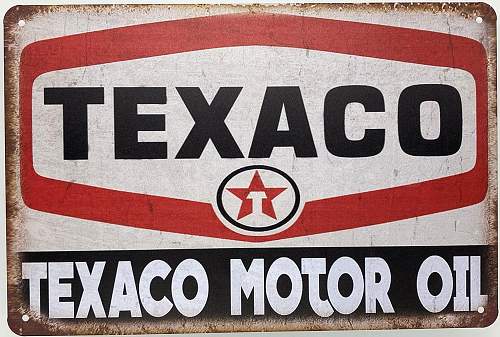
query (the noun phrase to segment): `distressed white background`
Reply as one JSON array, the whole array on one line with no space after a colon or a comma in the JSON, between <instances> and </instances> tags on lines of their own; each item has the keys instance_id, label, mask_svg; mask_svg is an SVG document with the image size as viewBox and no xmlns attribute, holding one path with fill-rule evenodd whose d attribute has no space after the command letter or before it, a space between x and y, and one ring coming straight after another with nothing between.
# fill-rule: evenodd
<instances>
[{"instance_id":1,"label":"distressed white background","mask_svg":"<svg viewBox=\"0 0 500 337\"><path fill-rule=\"evenodd\" d=\"M219 184L225 176L239 167L255 164L264 164L277 167L291 175L298 185L302 195L306 201L409 184L466 172L473 168L476 158L475 82L472 75L462 70L420 65L302 49L256 46L215 49L51 72L38 76L33 86L33 145L35 169L39 175L62 180L127 191L208 202L212 201ZM210 141L199 160L174 159L195 122L174 87L199 87L210 103L220 87L238 86L243 87L225 122L245 157L249 152L265 91L267 86L300 86L318 158L295 158L293 147L275 148L269 159L222 159ZM439 83L451 85L459 91L462 100L463 118L462 146L458 152L450 156L422 157L408 155L399 147L397 118L399 94L408 86L427 83ZM166 131L142 131L140 141L168 141L168 159L148 160L118 160L114 158L113 87L124 87L135 86L166 87L167 101L165 105L139 105L139 113L154 113L166 115ZM362 139L366 128L385 128L385 144L381 154L363 158L343 158L332 155L327 151L324 139L324 98L329 90L341 85L370 85L380 90L384 96L386 110L379 113L366 113L361 104L350 104L346 116L346 134L351 139ZM89 160L63 160L62 105L44 105L44 87L104 87L105 105L88 105L89 117ZM422 128L424 137L431 138L439 135L439 106L435 104L422 104Z\"/></svg>"},{"instance_id":2,"label":"distressed white background","mask_svg":"<svg viewBox=\"0 0 500 337\"><path fill-rule=\"evenodd\" d=\"M175 177L183 184L161 184L143 175L133 181L124 178L124 172L141 172L144 168L139 160L124 166L120 161L107 160L113 156L112 131L112 85L158 85L167 87L167 104L140 108L144 112L167 113L167 132L142 137L169 140L169 152L172 157L189 130L190 117L172 86L199 85L210 101L220 85L243 85L244 89L228 118L228 127L245 130L237 137L243 152L247 153L253 131L252 122L257 116L266 85L301 85L303 95L320 159L294 159L289 150L275 150L272 161L289 162L278 166L293 175L306 199L356 192L336 180L345 176L345 168L354 169L352 178L360 190L380 188L380 177L391 177L381 185L392 186L465 171L473 166L474 159L474 117L470 113L474 104L472 95L473 81L468 73L458 70L394 63L387 69L387 61L369 59L335 54L284 48L242 47L190 53L125 62L127 73L114 72L115 76L107 76L123 65L115 64L60 71L43 75L35 82L35 88L50 85L61 85L77 79L90 85L105 85L105 106L90 106L90 161L76 164L61 161L60 107L40 105L41 94L35 94L35 116L42 114L44 119L34 118L35 167L38 173L105 186L161 195L182 195L200 200L208 200L225 174L247 163L221 165L223 161L199 160L199 170L186 163L174 160L156 161L147 167L168 181L169 169L191 173ZM443 245L482 244L487 242L484 203L465 208L381 225L262 244L253 244L143 230L53 215L28 209L22 210L26 223L21 250L180 248L259 246L291 246ZM395 106L400 90L406 86L427 81L440 81L457 86L463 99L466 124L461 152L444 160L434 158L423 160L405 155L399 148L396 137ZM327 154L321 136L323 97L333 86L365 82L371 72L384 75L369 83L381 89L385 96L386 114L365 119L353 109L349 115L348 126L353 137L360 137L356 126L386 126L388 140L382 154L366 160L339 159ZM55 13L36 17L19 30L21 44L50 37L147 22L224 13L228 8L192 8L186 13L175 7L138 9L127 15L115 12L96 14ZM484 41L484 31L482 26L457 14L421 12L398 15L397 11L385 13L336 12L323 8L300 9L302 15L369 22L425 29L465 36ZM195 185L197 180L212 181L213 187L192 189L196 195L181 186L185 184ZM241 65L252 65L257 76L249 78L242 75ZM291 64L292 68L286 72L289 78L283 79L285 59L308 60ZM147 80L136 73L137 64L149 68ZM431 135L436 123L428 123L434 114L430 113L423 121ZM396 173L383 162L403 160ZM329 183L318 184L310 177L333 177ZM237 124L238 112L249 115L247 119ZM410 169L420 166L422 175L413 176ZM107 179L106 170L118 175L116 179ZM216 168L221 176L213 180L211 173ZM271 7L266 11L277 12L283 10L278 7ZM185 76L186 72L197 75L194 80ZM221 77L221 71L225 66L230 70ZM214 154L210 144L205 155ZM60 171L61 163L72 168ZM326 67L326 63L334 63L340 67ZM197 64L191 63L193 55L197 57ZM206 65L215 59L212 69ZM99 129L94 128L99 115ZM396 77L401 83L392 83ZM325 171L336 172L326 176ZM243 7L234 11L247 11Z\"/></svg>"}]
</instances>

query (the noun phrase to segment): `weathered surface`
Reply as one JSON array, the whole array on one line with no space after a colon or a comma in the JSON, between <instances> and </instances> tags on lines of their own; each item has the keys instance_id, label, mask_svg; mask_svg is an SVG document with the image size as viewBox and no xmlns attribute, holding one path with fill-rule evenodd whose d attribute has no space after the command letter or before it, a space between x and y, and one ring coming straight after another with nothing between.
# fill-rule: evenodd
<instances>
[{"instance_id":1,"label":"weathered surface","mask_svg":"<svg viewBox=\"0 0 500 337\"><path fill-rule=\"evenodd\" d=\"M316 5L257 5L241 6L187 5L165 6L161 5L95 6L18 6L11 9L5 18L4 25L6 62L5 66L7 231L9 324L12 330L23 335L56 334L121 334L194 332L273 331L351 329L428 328L451 327L477 327L490 325L497 316L497 271L498 249L497 189L496 52L496 17L492 8L484 4L320 4ZM332 316L328 319L298 318L234 318L230 316L210 319L197 319L169 320L167 326L163 320L114 320L88 322L65 320L51 320L30 311L21 283L21 263L20 252L54 250L101 250L123 248L115 246L118 240L127 249L243 247L255 249L267 245L182 235L135 229L126 233L128 227L103 225L99 222L60 216L56 217L32 210L25 205L21 192L20 137L20 59L23 48L36 41L60 36L150 22L225 14L229 13L271 13L339 19L430 30L429 25L436 21L436 31L453 35L473 36L481 42L486 51L488 65L488 193L481 206L485 216L475 233L464 232L463 237L471 237L465 244L481 244L487 246L487 278L485 286L488 290L489 301L485 314L473 313L414 314ZM287 246L343 246L347 242L374 246L385 245L373 240L385 241L382 228L391 224L383 224L356 231L349 230L326 234L323 239L316 236L305 236ZM412 228L397 233L401 239L408 237L407 245L424 245L429 238L422 234L411 234ZM421 220L417 217L410 219L415 232L420 220L426 223L425 228L431 228L433 222L444 221L444 216ZM457 234L455 242L451 233L447 239L435 238L435 245L444 245L443 240L450 240L447 244L458 244L463 238ZM475 25L478 17L483 19L480 28L468 29L466 25ZM70 22L66 27L59 23L59 27L49 29L50 25L62 20ZM32 34L26 34L18 21L23 19ZM268 244L275 247L288 247L279 240ZM21 317L27 313L31 319L24 323ZM389 245L394 245L397 240L393 234ZM43 26L37 29L29 28L31 24ZM77 230L86 224L90 230ZM86 26L81 20L87 20Z\"/></svg>"}]
</instances>

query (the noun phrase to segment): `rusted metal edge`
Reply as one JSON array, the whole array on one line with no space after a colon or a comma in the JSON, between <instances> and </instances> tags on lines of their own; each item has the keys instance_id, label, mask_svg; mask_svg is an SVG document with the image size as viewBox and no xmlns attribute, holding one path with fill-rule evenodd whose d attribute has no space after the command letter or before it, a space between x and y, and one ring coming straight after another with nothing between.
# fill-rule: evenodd
<instances>
[{"instance_id":1,"label":"rusted metal edge","mask_svg":"<svg viewBox=\"0 0 500 337\"><path fill-rule=\"evenodd\" d=\"M488 3L482 2L474 2L470 3L458 2L448 2L444 3L428 2L400 3L395 2L379 3L368 3L334 3L330 4L322 3L303 3L281 4L207 4L189 5L185 4L165 5L154 4L150 5L140 4L116 5L106 4L100 5L96 4L78 5L16 5L9 9L5 15L4 20L4 27L17 23L20 19L29 20L34 16L61 11L73 12L90 11L97 13L110 13L117 9L142 9L169 8L173 7L178 8L204 8L209 9L214 7L232 9L245 9L251 12L260 12L275 7L282 7L298 10L327 8L336 10L340 12L345 11L353 11L376 10L382 12L405 11L414 11L437 13L443 12L450 13L457 13L466 18L481 16L484 21L489 22L496 22L496 12Z\"/></svg>"}]
</instances>

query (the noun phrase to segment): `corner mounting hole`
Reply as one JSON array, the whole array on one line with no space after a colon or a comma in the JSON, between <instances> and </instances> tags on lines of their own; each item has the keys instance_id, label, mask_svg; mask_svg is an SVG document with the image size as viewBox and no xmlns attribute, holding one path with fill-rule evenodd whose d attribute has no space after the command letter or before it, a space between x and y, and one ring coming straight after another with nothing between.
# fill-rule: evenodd
<instances>
[{"instance_id":1,"label":"corner mounting hole","mask_svg":"<svg viewBox=\"0 0 500 337\"><path fill-rule=\"evenodd\" d=\"M18 22L18 26L22 27L25 26L26 22L23 20L19 20Z\"/></svg>"},{"instance_id":2,"label":"corner mounting hole","mask_svg":"<svg viewBox=\"0 0 500 337\"><path fill-rule=\"evenodd\" d=\"M484 307L480 306L481 307L478 307L477 311L479 311L477 312L481 314L484 313L485 310Z\"/></svg>"},{"instance_id":3,"label":"corner mounting hole","mask_svg":"<svg viewBox=\"0 0 500 337\"><path fill-rule=\"evenodd\" d=\"M22 321L26 322L29 321L29 316L25 314L23 315L22 316Z\"/></svg>"},{"instance_id":4,"label":"corner mounting hole","mask_svg":"<svg viewBox=\"0 0 500 337\"><path fill-rule=\"evenodd\" d=\"M477 17L476 17L475 21L478 23L482 23L483 22L483 18L479 16Z\"/></svg>"}]
</instances>

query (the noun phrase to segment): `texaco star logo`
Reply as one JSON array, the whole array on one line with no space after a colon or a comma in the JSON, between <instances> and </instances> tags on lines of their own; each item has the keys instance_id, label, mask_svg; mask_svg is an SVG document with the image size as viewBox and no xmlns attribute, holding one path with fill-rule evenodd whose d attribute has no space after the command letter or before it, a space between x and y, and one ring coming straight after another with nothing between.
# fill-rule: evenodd
<instances>
[{"instance_id":1,"label":"texaco star logo","mask_svg":"<svg viewBox=\"0 0 500 337\"><path fill-rule=\"evenodd\" d=\"M252 214L258 215L261 214L266 215L276 220L276 214L273 205L273 200L288 188L284 187L266 187L263 183L258 170L256 170L251 181L249 186L246 188L227 188L227 190L241 200L241 206L237 218L238 220Z\"/></svg>"},{"instance_id":2,"label":"texaco star logo","mask_svg":"<svg viewBox=\"0 0 500 337\"><path fill-rule=\"evenodd\" d=\"M231 229L248 234L259 235L270 234L285 229L297 212L300 202L300 195L297 185L289 175L276 168L263 165L254 165L241 168L228 175L220 185L217 194L217 207L225 223L229 223Z\"/></svg>"}]
</instances>

